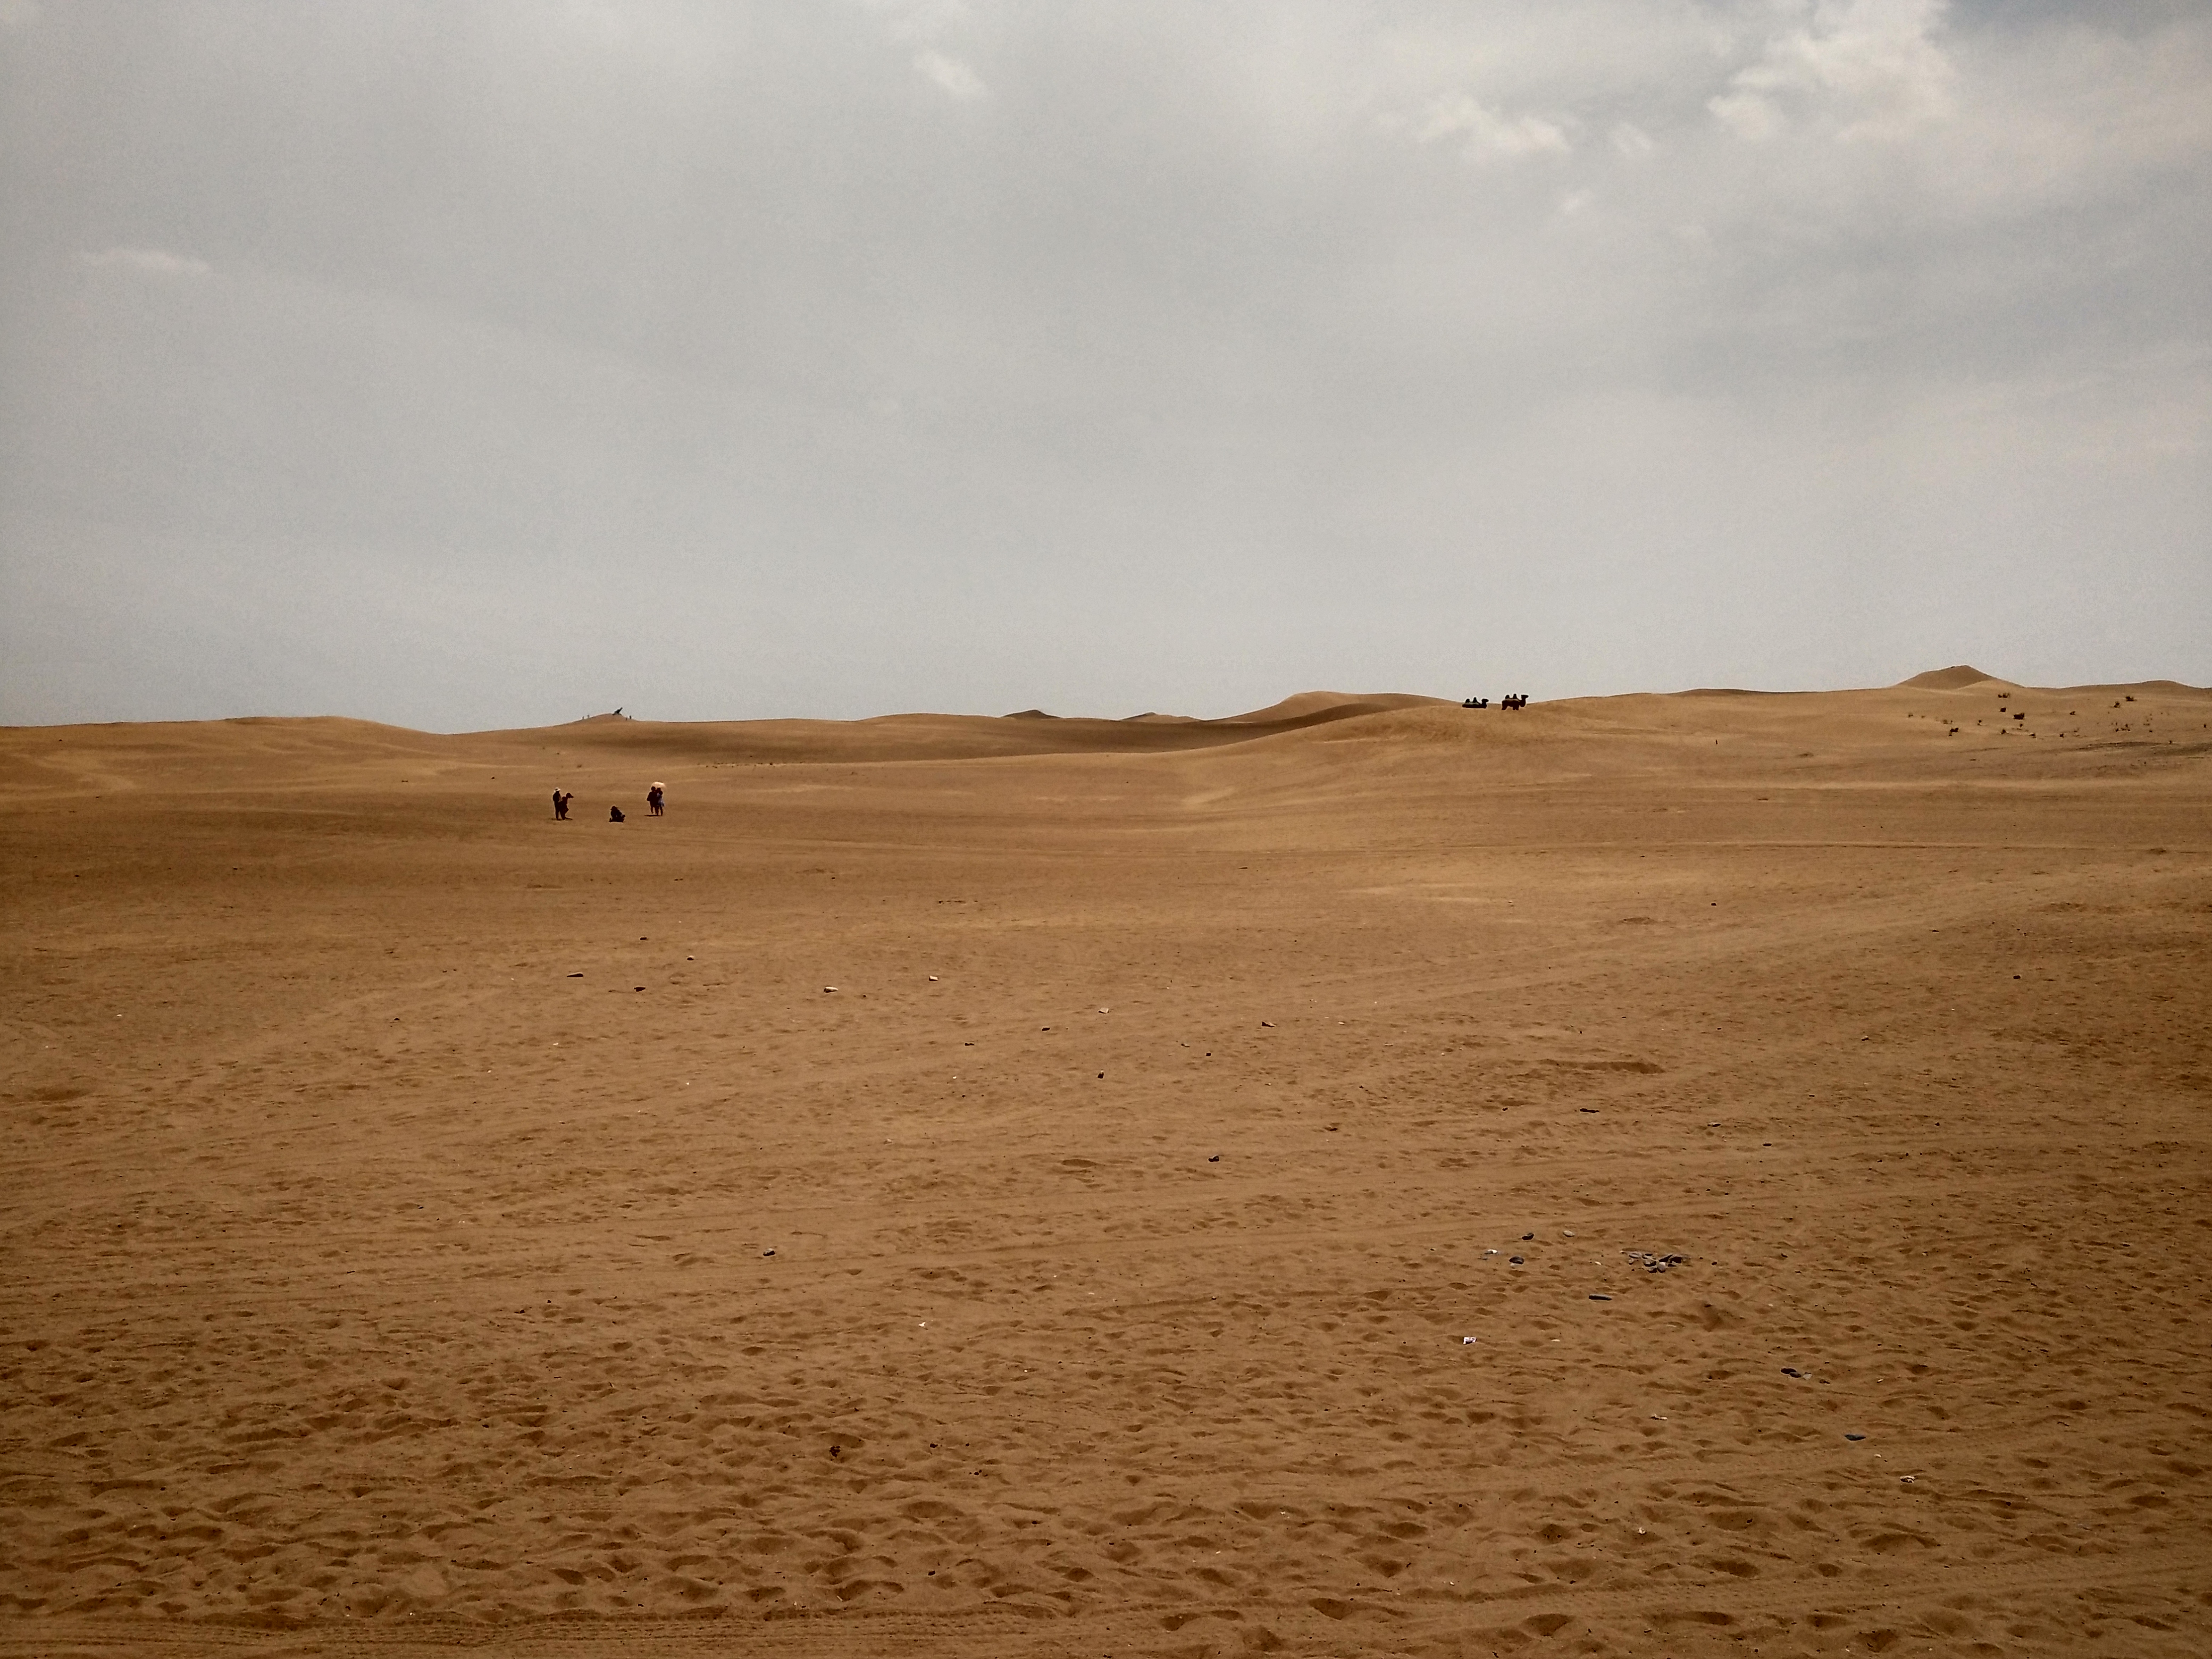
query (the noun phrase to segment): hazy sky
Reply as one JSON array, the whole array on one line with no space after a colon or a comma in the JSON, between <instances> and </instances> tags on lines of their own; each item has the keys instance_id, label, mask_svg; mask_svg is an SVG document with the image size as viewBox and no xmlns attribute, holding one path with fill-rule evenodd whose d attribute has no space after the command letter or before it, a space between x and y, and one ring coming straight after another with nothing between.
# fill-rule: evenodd
<instances>
[{"instance_id":1,"label":"hazy sky","mask_svg":"<svg viewBox=\"0 0 2212 1659\"><path fill-rule=\"evenodd\" d=\"M1960 660L2039 683L2212 674L2212 6L2171 0L1502 0L1498 3L787 0L786 3L101 3L0 0L0 721L341 713L443 730L553 722L614 707L672 720L948 710L1231 713L1306 687L1490 694L1877 684Z\"/></svg>"}]
</instances>

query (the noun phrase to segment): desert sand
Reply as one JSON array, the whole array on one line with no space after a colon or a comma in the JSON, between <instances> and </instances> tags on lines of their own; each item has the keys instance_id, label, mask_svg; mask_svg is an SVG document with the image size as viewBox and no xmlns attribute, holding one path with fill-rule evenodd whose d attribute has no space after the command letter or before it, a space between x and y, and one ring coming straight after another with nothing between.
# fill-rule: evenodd
<instances>
[{"instance_id":1,"label":"desert sand","mask_svg":"<svg viewBox=\"0 0 2212 1659\"><path fill-rule=\"evenodd\" d=\"M1237 720L970 718L669 726L622 720L447 738L331 719L0 731L0 1653L434 1655L2164 1654L2212 1651L2212 694L2169 683L2037 690L1959 668L1881 691L1612 697L1473 711L1431 699L1310 694Z\"/></svg>"}]
</instances>

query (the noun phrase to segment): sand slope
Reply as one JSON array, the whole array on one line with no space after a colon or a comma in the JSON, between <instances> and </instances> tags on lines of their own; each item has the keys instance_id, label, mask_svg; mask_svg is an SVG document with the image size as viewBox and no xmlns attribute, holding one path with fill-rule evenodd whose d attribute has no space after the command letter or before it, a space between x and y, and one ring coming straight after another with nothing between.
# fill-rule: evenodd
<instances>
[{"instance_id":1,"label":"sand slope","mask_svg":"<svg viewBox=\"0 0 2212 1659\"><path fill-rule=\"evenodd\" d=\"M334 720L0 732L1 957L0 1651L13 1653L1575 1654L2081 1652L2196 1656L2212 1647L2212 1493L2201 1276L2212 1237L2212 694L2171 685L2039 690L1976 679L1859 693L1627 697L1473 712L1425 699L1298 698L1231 722L901 718L678 727L625 721L441 738ZM550 822L554 784L577 791L577 822ZM648 779L669 782L670 816L642 817Z\"/></svg>"},{"instance_id":2,"label":"sand slope","mask_svg":"<svg viewBox=\"0 0 2212 1659\"><path fill-rule=\"evenodd\" d=\"M1956 690L1993 681L1994 678L1969 665L1958 665L1944 669L1929 671L1911 677L1899 684L1902 689Z\"/></svg>"}]
</instances>

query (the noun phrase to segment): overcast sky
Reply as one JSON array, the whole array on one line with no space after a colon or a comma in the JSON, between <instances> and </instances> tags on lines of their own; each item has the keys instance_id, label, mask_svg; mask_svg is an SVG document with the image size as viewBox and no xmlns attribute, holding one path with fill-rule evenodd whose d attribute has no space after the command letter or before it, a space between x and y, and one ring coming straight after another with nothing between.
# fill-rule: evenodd
<instances>
[{"instance_id":1,"label":"overcast sky","mask_svg":"<svg viewBox=\"0 0 2212 1659\"><path fill-rule=\"evenodd\" d=\"M1231 713L1309 687L1469 694L1873 684L1961 660L2037 683L2212 675L2212 16L2203 0L1509 0L1426 3L790 0L784 3L101 3L0 0L0 721L343 713L441 731L551 722L615 707L666 720L897 712Z\"/></svg>"}]
</instances>

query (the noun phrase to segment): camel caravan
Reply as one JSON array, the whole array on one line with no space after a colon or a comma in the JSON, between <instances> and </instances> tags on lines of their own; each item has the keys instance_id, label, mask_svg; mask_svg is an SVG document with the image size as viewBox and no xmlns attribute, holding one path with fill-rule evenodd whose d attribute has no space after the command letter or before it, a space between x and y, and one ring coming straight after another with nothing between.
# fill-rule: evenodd
<instances>
[{"instance_id":1,"label":"camel caravan","mask_svg":"<svg viewBox=\"0 0 2212 1659\"><path fill-rule=\"evenodd\" d=\"M1517 710L1526 708L1528 701L1528 694L1511 694L1498 699L1498 706L1503 709ZM1470 697L1463 700L1462 706L1468 708L1487 708L1492 705L1488 698Z\"/></svg>"}]
</instances>

